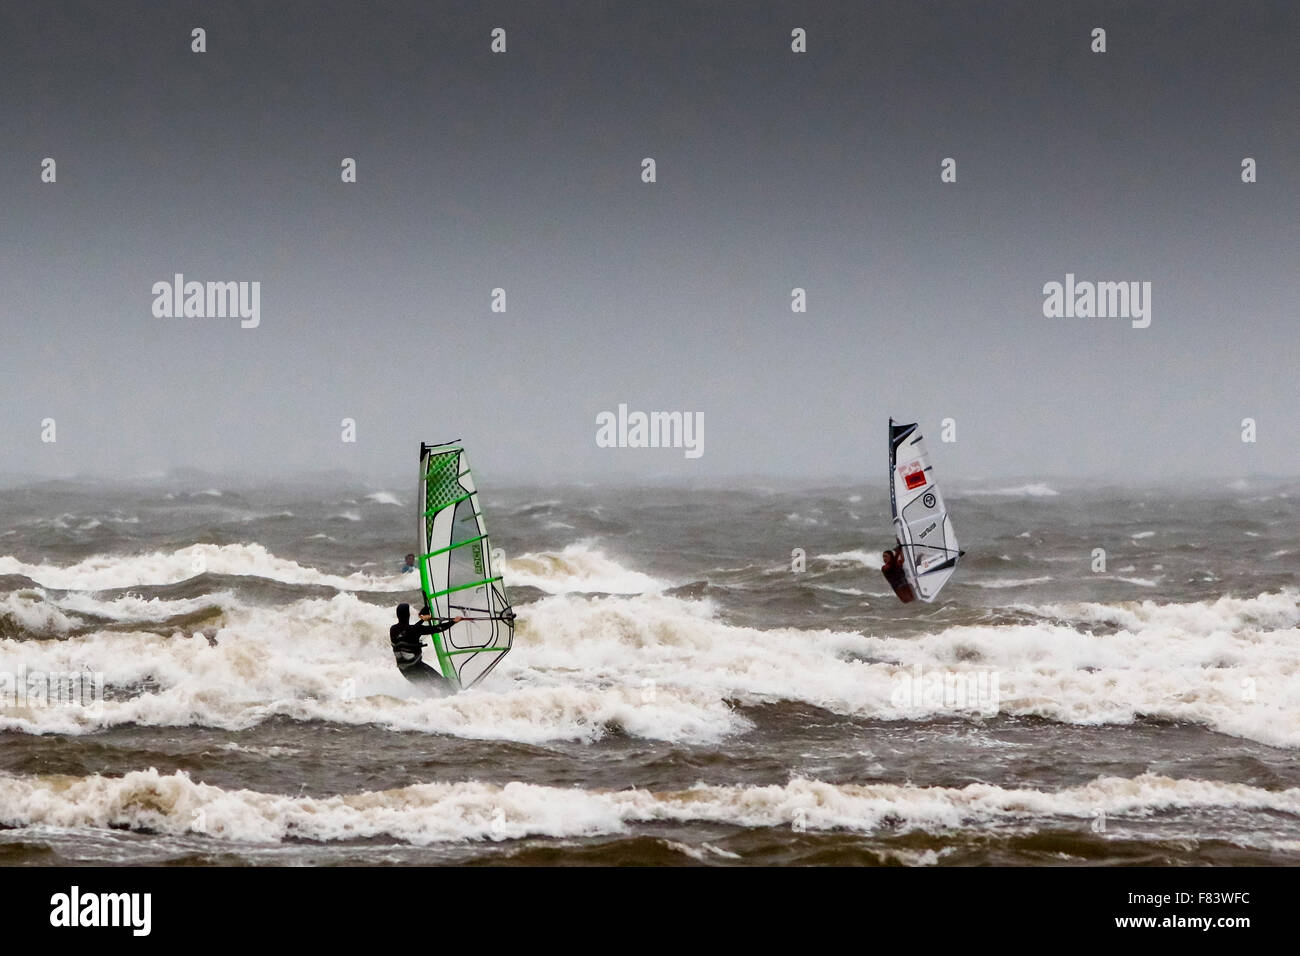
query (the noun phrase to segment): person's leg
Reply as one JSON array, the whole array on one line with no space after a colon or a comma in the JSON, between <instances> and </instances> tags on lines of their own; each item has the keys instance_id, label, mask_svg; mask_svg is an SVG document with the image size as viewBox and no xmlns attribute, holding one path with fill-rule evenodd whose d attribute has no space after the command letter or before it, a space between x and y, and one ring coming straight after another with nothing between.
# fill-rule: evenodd
<instances>
[{"instance_id":1,"label":"person's leg","mask_svg":"<svg viewBox=\"0 0 1300 956\"><path fill-rule=\"evenodd\" d=\"M418 684L428 684L438 686L448 686L449 682L436 670L422 661L421 661L401 671L408 681Z\"/></svg>"}]
</instances>

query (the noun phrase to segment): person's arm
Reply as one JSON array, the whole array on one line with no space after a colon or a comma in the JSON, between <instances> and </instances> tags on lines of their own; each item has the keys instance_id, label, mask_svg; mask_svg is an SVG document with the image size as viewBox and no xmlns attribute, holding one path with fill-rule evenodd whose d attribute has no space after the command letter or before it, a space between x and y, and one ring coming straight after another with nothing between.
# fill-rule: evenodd
<instances>
[{"instance_id":1,"label":"person's arm","mask_svg":"<svg viewBox=\"0 0 1300 956\"><path fill-rule=\"evenodd\" d=\"M436 624L431 623L427 624L421 624L418 626L420 635L430 635L447 631L456 623L462 621L463 617L456 617L451 619L441 621Z\"/></svg>"}]
</instances>

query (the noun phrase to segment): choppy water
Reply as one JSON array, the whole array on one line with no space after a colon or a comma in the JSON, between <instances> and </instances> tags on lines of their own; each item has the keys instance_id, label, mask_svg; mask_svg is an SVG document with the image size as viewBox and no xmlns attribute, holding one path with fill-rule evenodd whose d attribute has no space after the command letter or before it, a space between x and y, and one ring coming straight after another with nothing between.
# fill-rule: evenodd
<instances>
[{"instance_id":1,"label":"choppy water","mask_svg":"<svg viewBox=\"0 0 1300 956\"><path fill-rule=\"evenodd\" d=\"M955 487L947 494L968 558L937 604L899 606L876 570L879 550L891 543L884 486L719 490L496 487L481 478L484 506L520 621L515 650L482 686L450 699L421 699L394 669L386 637L394 603L416 599L416 580L395 572L413 543L410 488L198 485L177 479L108 488L56 481L0 492L0 673L102 672L108 698L95 709L0 700L0 863L813 863L1300 863L1300 482L1254 481L1142 492L1041 483ZM1093 572L1094 548L1107 550L1107 571Z\"/></svg>"}]
</instances>

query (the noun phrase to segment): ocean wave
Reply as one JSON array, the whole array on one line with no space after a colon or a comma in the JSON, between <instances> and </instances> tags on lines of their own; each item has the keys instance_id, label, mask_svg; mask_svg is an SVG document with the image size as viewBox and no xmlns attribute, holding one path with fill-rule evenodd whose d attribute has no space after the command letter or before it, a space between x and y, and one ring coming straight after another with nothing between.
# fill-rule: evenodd
<instances>
[{"instance_id":1,"label":"ocean wave","mask_svg":"<svg viewBox=\"0 0 1300 956\"><path fill-rule=\"evenodd\" d=\"M0 600L0 633L4 632L3 624L11 622L23 633L47 636L66 634L80 622L46 599L44 592L34 589L21 589L5 594Z\"/></svg>"},{"instance_id":2,"label":"ocean wave","mask_svg":"<svg viewBox=\"0 0 1300 956\"><path fill-rule=\"evenodd\" d=\"M365 499L376 504L400 506L401 502L393 493L385 491L380 491L366 495Z\"/></svg>"},{"instance_id":3,"label":"ocean wave","mask_svg":"<svg viewBox=\"0 0 1300 956\"><path fill-rule=\"evenodd\" d=\"M465 841L504 841L538 836L564 838L623 833L635 825L668 822L867 833L938 832L1049 824L1087 826L1102 813L1112 830L1143 825L1155 815L1173 810L1273 813L1300 817L1300 788L1269 790L1248 785L1145 774L1135 777L1102 777L1084 785L1053 790L973 784L962 787L924 787L902 784L836 784L801 778L769 786L725 786L698 784L685 790L599 790L511 782L501 785L473 782L417 784L397 789L317 797L229 789L192 780L184 771L164 775L152 768L115 776L0 776L0 824L14 828L123 829L174 836L191 835L233 843L276 844L286 841L337 842L386 838L418 846Z\"/></svg>"},{"instance_id":4,"label":"ocean wave","mask_svg":"<svg viewBox=\"0 0 1300 956\"><path fill-rule=\"evenodd\" d=\"M249 514L241 516L238 520L243 523L251 523L261 521L291 519L295 517L294 512L287 510L280 510L282 511L259 514Z\"/></svg>"},{"instance_id":5,"label":"ocean wave","mask_svg":"<svg viewBox=\"0 0 1300 956\"><path fill-rule=\"evenodd\" d=\"M128 594L106 600L84 592L72 592L56 597L40 589L18 589L0 596L0 618L12 621L25 633L43 636L56 636L85 628L87 619L137 623L142 625L155 624L203 610L234 598L228 591L186 599L172 600Z\"/></svg>"},{"instance_id":6,"label":"ocean wave","mask_svg":"<svg viewBox=\"0 0 1300 956\"><path fill-rule=\"evenodd\" d=\"M816 517L802 515L796 512L786 514L785 520L792 523L810 526L820 525L822 521Z\"/></svg>"},{"instance_id":7,"label":"ocean wave","mask_svg":"<svg viewBox=\"0 0 1300 956\"><path fill-rule=\"evenodd\" d=\"M623 566L586 542L576 542L557 552L534 552L507 559L504 572L507 584L533 587L551 594L574 592L629 594L661 591L670 586L667 582Z\"/></svg>"},{"instance_id":8,"label":"ocean wave","mask_svg":"<svg viewBox=\"0 0 1300 956\"><path fill-rule=\"evenodd\" d=\"M509 509L508 513L514 515L525 516L540 512L550 511L562 506L563 502L558 499L548 499L522 504Z\"/></svg>"},{"instance_id":9,"label":"ocean wave","mask_svg":"<svg viewBox=\"0 0 1300 956\"><path fill-rule=\"evenodd\" d=\"M1289 588L1276 592L1268 592L1249 598L1225 596L1212 601L1181 603L1160 603L1151 600L1110 604L1093 602L1070 602L1018 606L1024 609L1059 619L1063 618L1086 625L1091 624L1119 627L1134 634L1157 633L1164 635L1180 633L1190 638L1208 637L1225 633L1254 633L1261 630L1283 631L1300 627L1300 589Z\"/></svg>"},{"instance_id":10,"label":"ocean wave","mask_svg":"<svg viewBox=\"0 0 1300 956\"><path fill-rule=\"evenodd\" d=\"M198 544L168 552L157 552L141 555L99 555L68 566L28 564L10 556L0 556L0 574L23 575L45 587L68 590L99 590L180 583L202 573L255 576L291 584L328 586L344 590L408 590L412 585L398 576L375 577L359 573L343 576L331 574L276 556L259 544L235 544L225 545Z\"/></svg>"},{"instance_id":11,"label":"ocean wave","mask_svg":"<svg viewBox=\"0 0 1300 956\"><path fill-rule=\"evenodd\" d=\"M871 552L864 549L853 549L848 551L826 554L819 554L814 556L816 560L825 561L832 564L859 564L872 567L878 567L881 561L881 552Z\"/></svg>"},{"instance_id":12,"label":"ocean wave","mask_svg":"<svg viewBox=\"0 0 1300 956\"><path fill-rule=\"evenodd\" d=\"M987 589L1003 589L1040 584L1053 580L1052 576L1037 576L1039 577L1012 579L1013 578L963 582L969 585Z\"/></svg>"},{"instance_id":13,"label":"ocean wave","mask_svg":"<svg viewBox=\"0 0 1300 956\"><path fill-rule=\"evenodd\" d=\"M387 632L393 613L346 594L329 599L303 600L285 608L245 607L236 602L224 611L214 646L205 636L116 630L45 642L0 640L0 674L96 672L118 693L94 707L7 705L0 695L0 729L31 733L87 734L112 726L203 726L242 731L277 716L472 738L538 743L553 740L595 740L614 730L651 739L708 741L745 730L750 724L715 693L667 684L657 690L655 679L639 673L564 673L563 661L578 653L570 641L539 643L525 621L517 628L517 651L502 664L490 685L451 698L426 699L394 667ZM59 618L50 627L70 626ZM582 643L581 629L570 636ZM556 653L538 654L543 646Z\"/></svg>"},{"instance_id":14,"label":"ocean wave","mask_svg":"<svg viewBox=\"0 0 1300 956\"><path fill-rule=\"evenodd\" d=\"M556 593L521 610L514 650L482 686L453 697L425 700L395 671L386 635L393 613L347 594L270 607L223 604L215 646L202 637L115 628L51 641L0 640L0 671L94 671L121 691L95 709L0 707L0 727L22 732L79 734L125 724L246 729L276 716L481 739L594 741L611 732L668 741L715 742L750 729L742 708L795 700L841 715L883 720L925 720L939 715L978 719L997 714L1040 717L1075 725L1129 724L1146 716L1197 724L1220 732L1282 747L1300 747L1300 608L1295 591L1191 604L1073 604L1023 607L1037 622L957 626L906 638L828 630L760 629L727 623L714 602L654 593L600 596ZM968 705L919 693L899 695L920 673L973 681L996 678L996 694ZM56 630L67 623L54 616L47 626ZM38 608L31 613L70 614Z\"/></svg>"}]
</instances>

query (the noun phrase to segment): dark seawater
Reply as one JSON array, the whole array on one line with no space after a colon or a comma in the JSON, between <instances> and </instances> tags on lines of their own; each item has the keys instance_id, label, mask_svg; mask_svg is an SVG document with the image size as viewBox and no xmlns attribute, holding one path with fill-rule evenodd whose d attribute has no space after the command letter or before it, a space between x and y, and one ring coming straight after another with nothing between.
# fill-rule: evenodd
<instances>
[{"instance_id":1,"label":"dark seawater","mask_svg":"<svg viewBox=\"0 0 1300 956\"><path fill-rule=\"evenodd\" d=\"M102 675L103 701L86 706L0 696L0 864L676 864L1049 865L1300 864L1300 482L1255 480L1138 491L1043 482L955 486L946 494L967 558L936 604L900 606L875 568L892 538L884 486L703 489L498 488L480 476L481 497L519 619L515 649L483 685L451 698L423 698L396 673L386 639L394 603L417 600L418 581L397 571L414 542L413 489L393 486L201 484L179 478L112 486L50 482L0 490L0 676L0 692L36 673ZM1095 548L1106 549L1106 570L1094 571Z\"/></svg>"}]
</instances>

